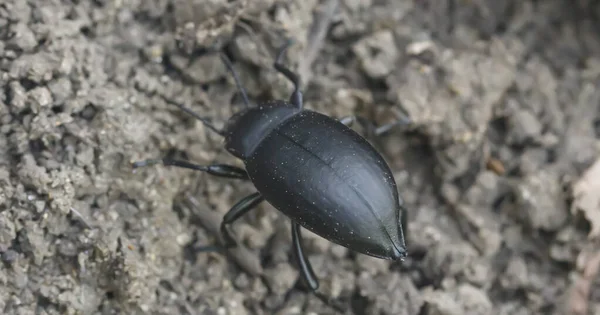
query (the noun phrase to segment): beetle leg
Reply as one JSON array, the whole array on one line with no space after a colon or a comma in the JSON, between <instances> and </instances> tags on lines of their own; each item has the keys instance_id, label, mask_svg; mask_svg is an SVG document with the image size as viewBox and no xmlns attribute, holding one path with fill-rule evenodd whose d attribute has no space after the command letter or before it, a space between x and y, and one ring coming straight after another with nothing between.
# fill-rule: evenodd
<instances>
[{"instance_id":1,"label":"beetle leg","mask_svg":"<svg viewBox=\"0 0 600 315\"><path fill-rule=\"evenodd\" d=\"M243 169L238 167L224 164L200 165L191 163L186 161L179 160L165 159L150 159L148 160L140 161L132 163L132 167L136 168L158 164L162 164L166 166L173 166L190 169L194 170L203 171L211 175L228 178L241 179L249 179L247 172Z\"/></svg>"},{"instance_id":2,"label":"beetle leg","mask_svg":"<svg viewBox=\"0 0 600 315\"><path fill-rule=\"evenodd\" d=\"M304 281L308 286L311 291L316 291L319 286L319 282L316 276L308 259L304 254L302 244L302 238L300 230L301 229L300 224L293 222L291 223L292 233L292 239L294 251L300 271L300 273Z\"/></svg>"},{"instance_id":3,"label":"beetle leg","mask_svg":"<svg viewBox=\"0 0 600 315\"><path fill-rule=\"evenodd\" d=\"M355 122L359 124L364 128L366 128L369 133L376 136L379 136L387 132L393 128L397 126L407 125L410 124L410 120L408 117L402 116L395 121L381 126L377 126L372 122L364 118L359 116L352 115L344 117L339 120L342 123L347 126L351 126Z\"/></svg>"},{"instance_id":4,"label":"beetle leg","mask_svg":"<svg viewBox=\"0 0 600 315\"><path fill-rule=\"evenodd\" d=\"M202 246L195 248L196 251L201 252L215 252L237 247L237 242L232 235L229 229L229 226L264 200L264 199L260 193L256 192L238 201L224 216L220 228L220 233L222 238L223 244L222 246L212 245Z\"/></svg>"},{"instance_id":5,"label":"beetle leg","mask_svg":"<svg viewBox=\"0 0 600 315\"><path fill-rule=\"evenodd\" d=\"M300 274L304 282L309 288L312 293L325 304L333 308L341 313L345 313L345 309L334 300L332 300L316 290L319 288L319 282L308 259L303 252L301 230L300 224L292 221L291 225L293 246L294 251L298 264L300 270Z\"/></svg>"},{"instance_id":6,"label":"beetle leg","mask_svg":"<svg viewBox=\"0 0 600 315\"><path fill-rule=\"evenodd\" d=\"M233 223L242 216L251 210L264 200L263 196L258 192L256 192L244 198L234 205L225 215L221 224L220 229L221 234L224 242L224 247L229 248L237 247L237 243L229 231L228 226Z\"/></svg>"},{"instance_id":7,"label":"beetle leg","mask_svg":"<svg viewBox=\"0 0 600 315\"><path fill-rule=\"evenodd\" d=\"M303 108L303 96L300 90L300 77L295 73L286 67L281 61L286 50L293 44L293 40L289 40L281 49L278 54L274 63L274 68L292 82L294 86L294 90L290 98L290 103L301 109Z\"/></svg>"}]
</instances>

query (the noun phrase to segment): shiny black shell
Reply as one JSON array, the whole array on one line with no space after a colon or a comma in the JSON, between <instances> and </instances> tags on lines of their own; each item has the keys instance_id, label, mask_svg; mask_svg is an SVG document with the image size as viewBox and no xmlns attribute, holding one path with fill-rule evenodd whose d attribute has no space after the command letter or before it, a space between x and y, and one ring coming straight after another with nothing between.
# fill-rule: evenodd
<instances>
[{"instance_id":1,"label":"shiny black shell","mask_svg":"<svg viewBox=\"0 0 600 315\"><path fill-rule=\"evenodd\" d=\"M231 119L227 127L226 149L245 162L247 172L255 187L271 205L305 228L324 238L358 252L383 259L400 259L407 255L401 222L401 210L396 184L391 171L384 159L363 137L337 120L316 112L298 109L285 102L277 102L243 112Z\"/></svg>"}]
</instances>

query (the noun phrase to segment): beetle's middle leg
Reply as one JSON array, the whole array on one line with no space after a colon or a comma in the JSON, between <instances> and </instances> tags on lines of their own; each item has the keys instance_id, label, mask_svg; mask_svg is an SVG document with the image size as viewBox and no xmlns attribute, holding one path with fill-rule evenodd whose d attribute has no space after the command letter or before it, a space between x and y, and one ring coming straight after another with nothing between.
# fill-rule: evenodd
<instances>
[{"instance_id":1,"label":"beetle's middle leg","mask_svg":"<svg viewBox=\"0 0 600 315\"><path fill-rule=\"evenodd\" d=\"M234 205L225 215L221 224L220 229L221 234L223 238L225 248L232 248L237 246L237 242L232 235L228 227L230 225L242 216L247 213L254 208L264 200L264 197L258 192L256 192L244 198Z\"/></svg>"},{"instance_id":2,"label":"beetle's middle leg","mask_svg":"<svg viewBox=\"0 0 600 315\"><path fill-rule=\"evenodd\" d=\"M194 170L203 171L211 175L228 178L249 180L247 172L244 169L234 166L223 164L200 165L181 160L163 159L150 159L132 163L132 167L136 168L158 164L162 164L166 166L174 166Z\"/></svg>"},{"instance_id":3,"label":"beetle's middle leg","mask_svg":"<svg viewBox=\"0 0 600 315\"><path fill-rule=\"evenodd\" d=\"M218 251L222 249L228 249L237 247L237 242L229 230L229 226L251 210L253 209L264 200L263 196L260 193L256 192L247 196L236 203L225 215L220 226L220 231L223 242L222 246L207 245L196 248L196 251L207 252Z\"/></svg>"}]
</instances>

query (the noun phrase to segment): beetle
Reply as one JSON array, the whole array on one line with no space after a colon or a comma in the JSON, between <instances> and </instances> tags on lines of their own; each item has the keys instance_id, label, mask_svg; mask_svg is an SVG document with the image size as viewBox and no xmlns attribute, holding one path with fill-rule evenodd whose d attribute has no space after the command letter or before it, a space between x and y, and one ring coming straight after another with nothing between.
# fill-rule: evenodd
<instances>
[{"instance_id":1,"label":"beetle","mask_svg":"<svg viewBox=\"0 0 600 315\"><path fill-rule=\"evenodd\" d=\"M214 176L252 181L257 191L236 203L224 216L220 229L225 248L238 246L229 229L230 225L261 203L265 201L291 219L291 227L293 247L302 278L313 293L319 288L319 282L303 250L301 228L305 228L326 239L356 252L383 259L402 260L408 255L403 229L406 225L406 210L400 197L391 169L384 159L370 143L350 127L354 121L366 127L375 135L380 135L396 125L409 122L407 117L380 127L355 115L337 119L304 108L299 76L282 64L282 57L293 42L289 41L280 50L274 62L274 69L293 83L294 89L288 101L276 100L251 106L249 99L229 59L222 54L222 59L235 80L246 107L231 117L222 130L217 129L210 121L180 104L166 100L204 123L207 128L223 137L226 150L244 163L246 169L224 164L198 165L183 160L163 159L151 159L132 163L134 168L156 164L174 166L203 171Z\"/></svg>"}]
</instances>

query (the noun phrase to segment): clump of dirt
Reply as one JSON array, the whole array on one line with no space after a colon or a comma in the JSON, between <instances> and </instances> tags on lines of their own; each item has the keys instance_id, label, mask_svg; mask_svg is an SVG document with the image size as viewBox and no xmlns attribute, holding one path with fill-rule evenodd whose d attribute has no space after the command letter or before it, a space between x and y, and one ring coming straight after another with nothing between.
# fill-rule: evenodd
<instances>
[{"instance_id":1,"label":"clump of dirt","mask_svg":"<svg viewBox=\"0 0 600 315\"><path fill-rule=\"evenodd\" d=\"M383 124L405 113L413 124L393 130L380 139L373 139L393 168L409 214L408 235L409 258L400 264L358 255L307 232L304 237L309 258L321 282L320 292L355 314L600 314L598 213L592 164L598 159L600 130L600 6L597 1L450 1L354 1L350 0L300 1L153 0L149 1L6 1L0 4L0 266L0 310L5 314L330 314L335 312L314 295L302 292L291 250L289 221L265 203L234 224L234 232L242 246L226 255L200 252L198 248L215 243L222 214L254 189L251 184L175 168L149 167L132 172L130 161L169 156L204 164L217 162L243 166L223 149L220 137L167 101L185 104L220 127L243 103L216 51L226 52L254 102L288 98L292 86L271 68L277 49L290 38L296 40L285 61L303 77L306 107L337 117L356 114Z\"/></svg>"}]
</instances>

